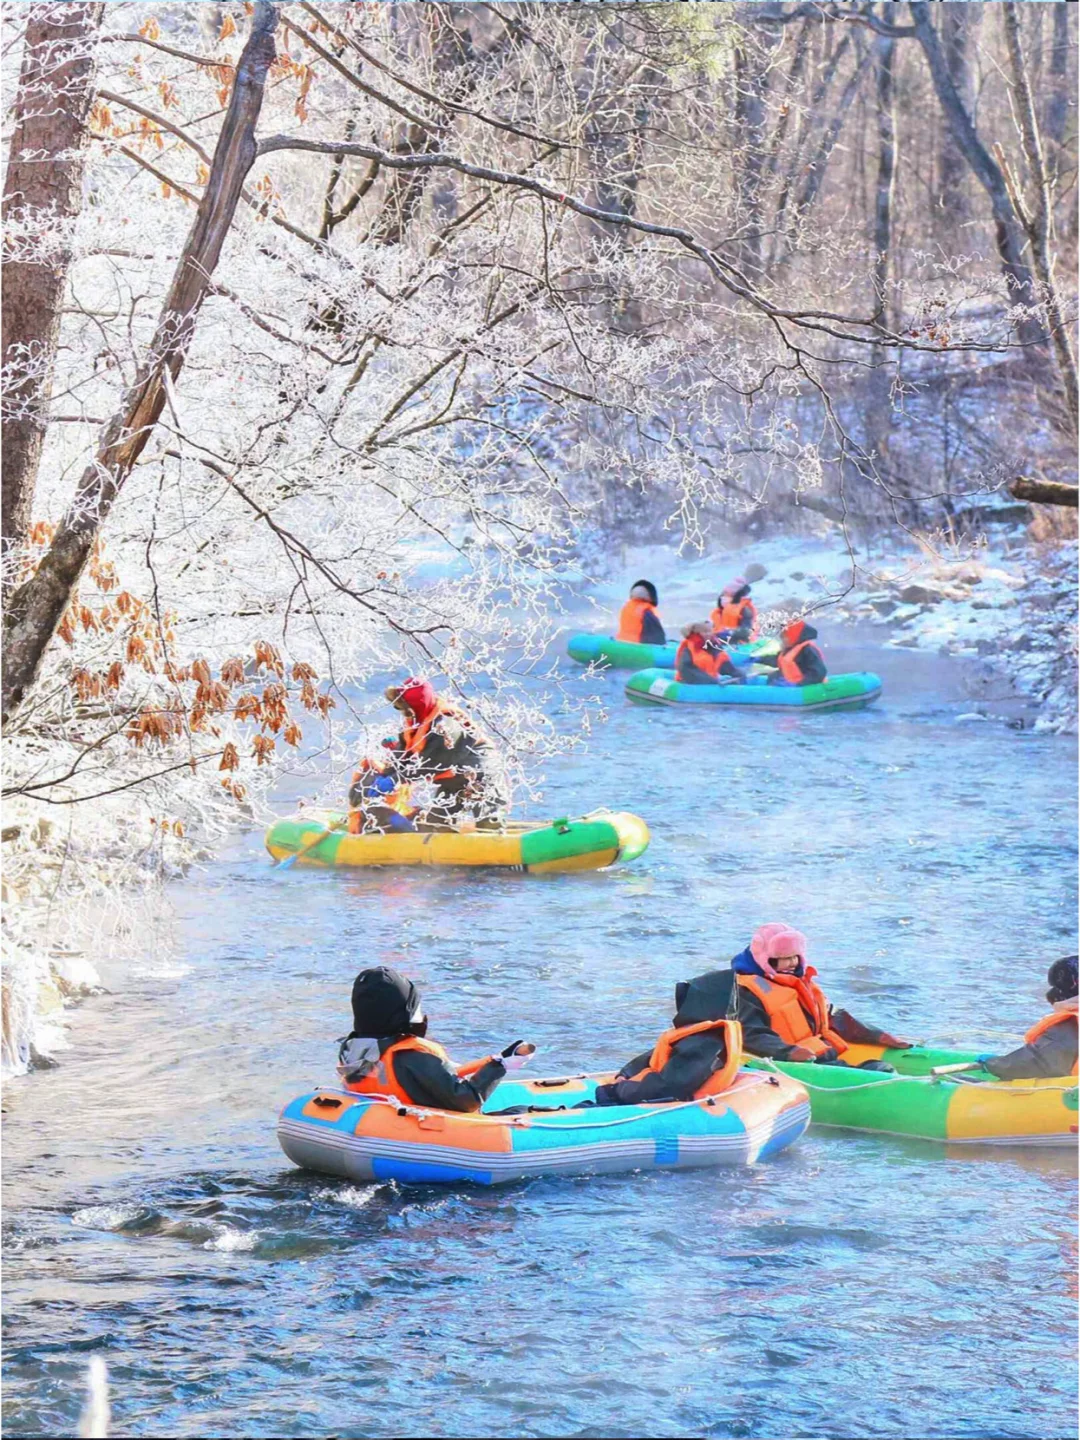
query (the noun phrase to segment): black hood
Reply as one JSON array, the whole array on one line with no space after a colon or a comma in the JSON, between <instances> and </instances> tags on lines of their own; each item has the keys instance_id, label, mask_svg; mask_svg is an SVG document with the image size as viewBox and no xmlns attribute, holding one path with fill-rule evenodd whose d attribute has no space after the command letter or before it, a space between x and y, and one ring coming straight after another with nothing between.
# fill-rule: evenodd
<instances>
[{"instance_id":1,"label":"black hood","mask_svg":"<svg viewBox=\"0 0 1080 1440\"><path fill-rule=\"evenodd\" d=\"M655 585L649 580L642 579L634 582L630 590L641 586L648 592L650 599L650 603L654 606L658 606L658 593Z\"/></svg>"},{"instance_id":2,"label":"black hood","mask_svg":"<svg viewBox=\"0 0 1080 1440\"><path fill-rule=\"evenodd\" d=\"M1064 1000L1073 998L1078 993L1078 956L1069 956L1057 960L1050 966L1047 977L1050 987L1046 996L1048 1003L1056 1004Z\"/></svg>"},{"instance_id":3,"label":"black hood","mask_svg":"<svg viewBox=\"0 0 1080 1440\"><path fill-rule=\"evenodd\" d=\"M361 971L355 979L352 990L353 1037L377 1039L409 1032L419 1033L422 1026L422 1008L419 994L414 984L389 967L377 967Z\"/></svg>"},{"instance_id":4,"label":"black hood","mask_svg":"<svg viewBox=\"0 0 1080 1440\"><path fill-rule=\"evenodd\" d=\"M677 1027L728 1018L733 1015L736 1007L734 994L735 980L732 970L716 970L677 984L675 994L677 1010L672 1024Z\"/></svg>"}]
</instances>

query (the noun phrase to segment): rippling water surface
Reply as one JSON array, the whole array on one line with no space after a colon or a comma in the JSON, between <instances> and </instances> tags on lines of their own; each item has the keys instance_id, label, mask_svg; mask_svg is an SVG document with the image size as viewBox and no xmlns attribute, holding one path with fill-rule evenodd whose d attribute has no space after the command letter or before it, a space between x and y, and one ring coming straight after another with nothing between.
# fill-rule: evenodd
<instances>
[{"instance_id":1,"label":"rippling water surface","mask_svg":"<svg viewBox=\"0 0 1080 1440\"><path fill-rule=\"evenodd\" d=\"M5 1138L5 1430L8 1435L70 1435L88 1353L108 1358L117 1433L156 1436L600 1435L1053 1437L1075 1433L1075 1158L1065 1153L994 1153L811 1130L798 1145L757 1168L537 1181L496 1189L348 1185L292 1170L273 1139L276 1109L303 1088L330 1077L354 971L375 962L404 968L423 989L435 1033L461 1060L524 1035L541 1045L545 1073L622 1063L668 1025L674 982L733 955L760 921L782 918L806 930L828 995L864 1016L928 1039L1006 1047L1041 1014L1045 963L1075 946L1075 743L958 721L955 676L936 659L833 648L834 668L868 665L886 675L885 703L860 714L803 717L645 710L622 702L620 675L601 681L613 711L585 754L551 765L545 812L573 814L606 802L646 816L654 841L641 862L606 874L541 878L445 872L271 872L256 834L174 890L180 959L135 967L118 954L110 994L81 1008L64 1066L8 1087Z\"/></svg>"}]
</instances>

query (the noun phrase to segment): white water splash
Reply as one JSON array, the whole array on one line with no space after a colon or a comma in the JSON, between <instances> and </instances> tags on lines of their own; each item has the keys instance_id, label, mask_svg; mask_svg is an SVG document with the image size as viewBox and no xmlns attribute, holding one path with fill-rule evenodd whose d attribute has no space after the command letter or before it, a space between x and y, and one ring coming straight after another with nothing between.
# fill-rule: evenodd
<instances>
[{"instance_id":1,"label":"white water splash","mask_svg":"<svg viewBox=\"0 0 1080 1440\"><path fill-rule=\"evenodd\" d=\"M141 1207L130 1204L106 1204L80 1208L71 1215L72 1223L87 1228L111 1231L118 1230L138 1217L142 1212Z\"/></svg>"},{"instance_id":2,"label":"white water splash","mask_svg":"<svg viewBox=\"0 0 1080 1440\"><path fill-rule=\"evenodd\" d=\"M234 1253L250 1251L256 1247L259 1239L258 1231L240 1231L224 1226L216 1235L204 1242L202 1249L227 1253Z\"/></svg>"}]
</instances>

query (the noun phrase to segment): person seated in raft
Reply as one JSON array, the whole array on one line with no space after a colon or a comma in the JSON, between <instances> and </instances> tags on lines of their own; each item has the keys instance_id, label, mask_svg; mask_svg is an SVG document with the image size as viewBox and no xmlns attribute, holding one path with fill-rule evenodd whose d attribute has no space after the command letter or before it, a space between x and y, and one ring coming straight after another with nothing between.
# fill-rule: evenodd
<instances>
[{"instance_id":1,"label":"person seated in raft","mask_svg":"<svg viewBox=\"0 0 1080 1440\"><path fill-rule=\"evenodd\" d=\"M478 1111L498 1082L527 1063L536 1048L519 1040L498 1054L455 1068L442 1046L426 1037L428 1024L416 986L388 966L362 970L354 980L351 997L353 1029L340 1043L338 1073L346 1089L356 1093L390 1096L404 1103L469 1113Z\"/></svg>"},{"instance_id":2,"label":"person seated in raft","mask_svg":"<svg viewBox=\"0 0 1080 1440\"><path fill-rule=\"evenodd\" d=\"M349 806L348 831L352 834L415 832L417 827L414 817L417 812L410 804L408 787L400 785L387 770L368 758L364 758L353 776L349 792Z\"/></svg>"},{"instance_id":3,"label":"person seated in raft","mask_svg":"<svg viewBox=\"0 0 1080 1440\"><path fill-rule=\"evenodd\" d=\"M619 641L662 646L667 643L666 634L658 613L658 593L654 584L647 580L637 580L631 588L630 595L620 614L618 630L615 639Z\"/></svg>"},{"instance_id":4,"label":"person seated in raft","mask_svg":"<svg viewBox=\"0 0 1080 1440\"><path fill-rule=\"evenodd\" d=\"M1004 1080L1049 1078L1078 1075L1078 956L1070 956L1054 961L1046 974L1049 984L1046 999L1052 1010L1025 1034L1023 1046L1001 1056L979 1056L981 1063L997 1078Z\"/></svg>"},{"instance_id":5,"label":"person seated in raft","mask_svg":"<svg viewBox=\"0 0 1080 1440\"><path fill-rule=\"evenodd\" d=\"M775 668L776 674L769 676L768 684L808 685L825 681L828 673L823 654L815 643L818 633L816 628L801 620L796 620L785 627L781 633L781 650L775 658L761 656L755 657L758 664Z\"/></svg>"},{"instance_id":6,"label":"person seated in raft","mask_svg":"<svg viewBox=\"0 0 1080 1440\"><path fill-rule=\"evenodd\" d=\"M740 1023L726 1016L731 986L722 984L722 972L711 972L675 986L676 1009L671 1028L660 1037L653 1049L634 1058L619 1071L614 1081L597 1088L595 1102L598 1106L625 1105L698 1099L723 1092L734 1081L743 1054Z\"/></svg>"},{"instance_id":7,"label":"person seated in raft","mask_svg":"<svg viewBox=\"0 0 1080 1440\"><path fill-rule=\"evenodd\" d=\"M745 577L739 576L724 587L711 614L711 622L714 630L721 633L722 637L736 644L746 644L758 637L757 609L750 598L750 584Z\"/></svg>"},{"instance_id":8,"label":"person seated in raft","mask_svg":"<svg viewBox=\"0 0 1080 1440\"><path fill-rule=\"evenodd\" d=\"M806 963L806 941L804 935L784 923L769 923L757 929L749 946L733 959L731 967L736 979L739 1020L747 1053L776 1060L822 1063L843 1063L843 1055L850 1044L871 1044L904 1049L914 1043L860 1022L845 1011L833 1008L816 982L816 970ZM877 1059L862 1062L860 1069L891 1071L893 1067Z\"/></svg>"},{"instance_id":9,"label":"person seated in raft","mask_svg":"<svg viewBox=\"0 0 1080 1440\"><path fill-rule=\"evenodd\" d=\"M474 818L477 829L499 829L505 824L508 802L494 747L471 718L456 705L436 695L433 686L426 680L411 677L398 686L389 686L384 695L405 718L399 736L382 741L394 758L388 769L400 783L427 780L435 787L435 802L421 815L417 814L415 828L426 830L454 829L465 818Z\"/></svg>"},{"instance_id":10,"label":"person seated in raft","mask_svg":"<svg viewBox=\"0 0 1080 1440\"><path fill-rule=\"evenodd\" d=\"M735 664L722 641L715 636L712 625L708 622L699 622L683 627L683 638L676 653L675 671L677 682L688 684L716 684L723 678L744 680L743 672Z\"/></svg>"}]
</instances>

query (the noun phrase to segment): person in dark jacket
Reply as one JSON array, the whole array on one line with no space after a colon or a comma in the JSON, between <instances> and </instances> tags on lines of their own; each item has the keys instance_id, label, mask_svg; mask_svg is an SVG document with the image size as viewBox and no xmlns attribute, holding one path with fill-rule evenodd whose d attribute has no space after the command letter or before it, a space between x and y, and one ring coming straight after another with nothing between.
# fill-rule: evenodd
<instances>
[{"instance_id":1,"label":"person in dark jacket","mask_svg":"<svg viewBox=\"0 0 1080 1440\"><path fill-rule=\"evenodd\" d=\"M382 742L393 758L389 768L397 780L405 785L421 779L433 783L437 798L424 815L416 817L416 829L454 829L463 819L472 817L480 829L496 829L505 824L508 806L505 783L494 747L472 719L459 707L437 695L429 681L410 677L400 685L387 688L386 697L405 718L399 736Z\"/></svg>"},{"instance_id":2,"label":"person in dark jacket","mask_svg":"<svg viewBox=\"0 0 1080 1440\"><path fill-rule=\"evenodd\" d=\"M720 1092L731 1084L741 1059L740 1027L727 1013L731 995L730 977L725 984L722 972L711 972L676 985L676 1010L672 1027L652 1049L634 1058L619 1071L614 1081L597 1088L596 1104L602 1106L684 1101Z\"/></svg>"},{"instance_id":3,"label":"person in dark jacket","mask_svg":"<svg viewBox=\"0 0 1080 1440\"><path fill-rule=\"evenodd\" d=\"M843 1054L849 1045L864 1044L907 1049L914 1043L857 1020L846 1011L834 1009L816 983L816 970L806 963L806 939L801 933L782 923L772 923L759 927L749 945L731 961L738 989L738 1017L742 1025L744 1047L749 1054L780 1060L822 1063L843 1063ZM859 1069L893 1070L885 1061L867 1060Z\"/></svg>"},{"instance_id":4,"label":"person in dark jacket","mask_svg":"<svg viewBox=\"0 0 1080 1440\"><path fill-rule=\"evenodd\" d=\"M637 580L631 588L629 598L621 611L617 633L615 637L618 641L662 646L666 644L666 634L658 613L658 593L654 584L647 580Z\"/></svg>"},{"instance_id":5,"label":"person in dark jacket","mask_svg":"<svg viewBox=\"0 0 1080 1440\"><path fill-rule=\"evenodd\" d=\"M816 628L801 620L796 620L785 627L781 634L781 650L775 658L769 658L763 655L756 657L757 663L775 668L776 673L768 678L770 684L804 685L823 682L827 677L828 671L823 654L816 642L818 635Z\"/></svg>"},{"instance_id":6,"label":"person in dark jacket","mask_svg":"<svg viewBox=\"0 0 1080 1440\"><path fill-rule=\"evenodd\" d=\"M980 1060L987 1070L1001 1080L1031 1079L1076 1076L1078 1071L1078 956L1068 956L1056 961L1050 966L1047 977L1049 986L1046 997L1052 1011L1027 1032L1023 1046L1001 1056L981 1056Z\"/></svg>"},{"instance_id":7,"label":"person in dark jacket","mask_svg":"<svg viewBox=\"0 0 1080 1440\"><path fill-rule=\"evenodd\" d=\"M392 968L378 967L360 971L352 987L353 1030L340 1042L338 1072L346 1088L356 1093L386 1095L405 1103L461 1112L476 1112L501 1079L525 1065L536 1049L521 1040L478 1062L455 1068L442 1046L427 1038L428 1020L415 986Z\"/></svg>"}]
</instances>

